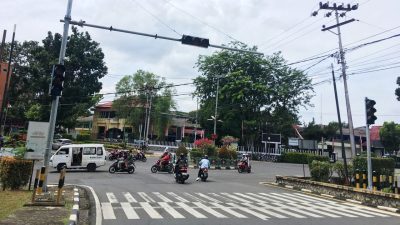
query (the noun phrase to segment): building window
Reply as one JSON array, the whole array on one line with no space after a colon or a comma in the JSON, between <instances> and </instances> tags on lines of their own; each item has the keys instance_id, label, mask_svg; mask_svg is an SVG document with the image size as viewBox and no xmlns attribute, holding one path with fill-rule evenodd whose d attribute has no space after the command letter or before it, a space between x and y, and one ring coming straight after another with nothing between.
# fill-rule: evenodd
<instances>
[{"instance_id":1,"label":"building window","mask_svg":"<svg viewBox=\"0 0 400 225\"><path fill-rule=\"evenodd\" d=\"M116 112L114 111L100 111L100 118L115 118L116 116Z\"/></svg>"}]
</instances>

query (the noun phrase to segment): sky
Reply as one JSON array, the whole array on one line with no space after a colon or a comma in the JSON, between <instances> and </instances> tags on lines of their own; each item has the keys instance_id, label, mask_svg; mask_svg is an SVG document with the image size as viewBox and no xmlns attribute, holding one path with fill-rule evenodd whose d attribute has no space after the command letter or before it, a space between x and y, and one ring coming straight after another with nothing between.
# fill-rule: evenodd
<instances>
[{"instance_id":1,"label":"sky","mask_svg":"<svg viewBox=\"0 0 400 225\"><path fill-rule=\"evenodd\" d=\"M289 64L317 56L333 53L338 50L338 39L337 32L321 31L323 25L329 26L335 24L334 16L326 17L327 10L319 10L317 16L313 17L311 13L319 9L319 1L311 0L202 0L74 0L72 6L71 19L77 21L84 20L86 23L175 38L180 38L183 34L209 38L210 44L221 45L237 40L252 46L258 46L258 51L268 55L280 51ZM355 22L341 26L342 39L346 54L348 77L348 90L354 127L359 127L365 125L365 110L364 99L367 97L376 101L377 117L376 126L386 121L400 122L400 104L394 93L397 87L396 80L400 75L400 36L358 48L354 47L380 39L387 38L400 33L400 13L400 0L365 0L355 1L349 0L346 4L359 4L359 9L345 13L340 22L354 18ZM140 69L152 72L166 79L168 83L178 84L189 83L200 74L195 65L199 55L210 55L219 50L215 48L201 48L184 45L177 42L103 30L87 27L78 30L89 32L93 40L99 43L105 55L105 61L109 74L101 79L103 86L101 93L110 93L115 91L115 84L125 75L131 75ZM60 21L66 15L67 0L2 0L2 11L0 15L0 31L6 29L8 33L6 40L10 43L14 24L16 24L16 40L20 42L28 40L41 41L47 36L47 32L63 33L63 25ZM314 119L317 124L327 124L337 118L331 71L331 63L337 77L341 75L340 65L334 57L323 57L310 61L290 65L304 71L312 80L314 87L313 107L300 108L300 122L307 123ZM190 94L195 90L193 85L176 86L177 94L175 98L178 110L188 112L196 109L196 101ZM345 99L343 78L336 81L342 121L348 122ZM113 100L113 95L106 95L102 102Z\"/></svg>"}]
</instances>

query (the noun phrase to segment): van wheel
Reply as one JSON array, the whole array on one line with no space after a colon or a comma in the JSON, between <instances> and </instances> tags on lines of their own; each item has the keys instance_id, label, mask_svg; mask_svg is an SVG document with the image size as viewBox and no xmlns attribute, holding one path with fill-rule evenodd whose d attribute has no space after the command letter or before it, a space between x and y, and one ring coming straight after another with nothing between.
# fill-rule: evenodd
<instances>
[{"instance_id":1,"label":"van wheel","mask_svg":"<svg viewBox=\"0 0 400 225\"><path fill-rule=\"evenodd\" d=\"M87 170L90 172L95 172L96 170L96 164L92 163L91 163L87 165Z\"/></svg>"},{"instance_id":2,"label":"van wheel","mask_svg":"<svg viewBox=\"0 0 400 225\"><path fill-rule=\"evenodd\" d=\"M57 171L60 172L65 168L67 168L66 165L67 164L65 164L61 163L63 164L58 164L57 167Z\"/></svg>"}]
</instances>

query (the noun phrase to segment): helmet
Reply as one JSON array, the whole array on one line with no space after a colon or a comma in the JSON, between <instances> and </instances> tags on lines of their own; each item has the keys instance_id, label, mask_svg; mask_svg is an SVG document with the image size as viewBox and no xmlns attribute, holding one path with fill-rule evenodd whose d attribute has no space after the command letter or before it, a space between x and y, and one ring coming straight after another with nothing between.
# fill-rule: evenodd
<instances>
[{"instance_id":1,"label":"helmet","mask_svg":"<svg viewBox=\"0 0 400 225\"><path fill-rule=\"evenodd\" d=\"M169 152L169 147L166 147L164 151L165 152Z\"/></svg>"},{"instance_id":2,"label":"helmet","mask_svg":"<svg viewBox=\"0 0 400 225\"><path fill-rule=\"evenodd\" d=\"M207 159L208 159L208 155L204 155L204 158Z\"/></svg>"},{"instance_id":3,"label":"helmet","mask_svg":"<svg viewBox=\"0 0 400 225\"><path fill-rule=\"evenodd\" d=\"M180 153L180 157L184 157L186 155L184 153Z\"/></svg>"}]
</instances>

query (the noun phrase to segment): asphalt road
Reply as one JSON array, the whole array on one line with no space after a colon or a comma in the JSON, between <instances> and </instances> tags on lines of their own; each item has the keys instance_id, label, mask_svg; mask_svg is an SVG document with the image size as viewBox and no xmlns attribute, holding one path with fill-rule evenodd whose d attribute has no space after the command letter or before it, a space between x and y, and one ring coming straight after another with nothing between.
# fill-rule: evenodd
<instances>
[{"instance_id":1,"label":"asphalt road","mask_svg":"<svg viewBox=\"0 0 400 225\"><path fill-rule=\"evenodd\" d=\"M240 174L235 170L210 170L208 182L196 182L197 170L191 169L189 180L184 184L176 184L172 174L164 173L151 174L150 168L157 158L149 158L146 163L136 161L136 170L134 174L120 173L112 174L108 173L108 167L112 162L92 173L84 171L67 171L65 183L91 186L99 200L98 208L102 225L141 224L191 224L196 225L207 224L224 224L228 225L241 224L299 224L316 225L323 224L330 225L345 224L358 225L373 224L398 225L400 215L336 200L326 199L298 192L260 184L260 182L274 180L274 175L303 175L303 169L301 165L261 162L252 162L253 170L250 174L244 173ZM58 173L51 171L49 177L49 183L56 183L58 179ZM304 173L308 176L308 169L306 165Z\"/></svg>"}]
</instances>

